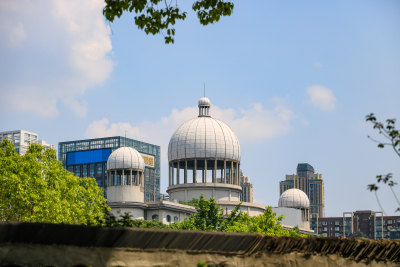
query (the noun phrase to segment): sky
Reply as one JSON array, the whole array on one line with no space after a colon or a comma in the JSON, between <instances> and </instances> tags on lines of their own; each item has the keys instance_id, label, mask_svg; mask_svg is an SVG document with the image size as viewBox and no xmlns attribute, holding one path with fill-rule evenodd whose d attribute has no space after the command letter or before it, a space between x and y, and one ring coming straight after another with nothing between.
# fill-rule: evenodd
<instances>
[{"instance_id":1,"label":"sky","mask_svg":"<svg viewBox=\"0 0 400 267\"><path fill-rule=\"evenodd\" d=\"M203 94L204 83L207 97L211 100L211 115L226 122L238 136L242 151L241 168L253 184L255 203L276 206L279 198L279 181L284 180L286 174L294 174L298 163L309 163L323 176L325 187L325 216L341 216L344 211L367 210L381 210L374 195L367 190L367 185L374 182L377 174L393 173L395 180L400 181L400 159L390 148L380 149L367 136L380 137L365 120L365 116L373 111L380 120L400 117L400 1L234 1L235 7L232 16L222 18L218 23L204 27L190 10L192 1L179 1L179 6L188 11L187 20L177 23L175 45L166 45L162 36L147 35L136 28L132 14L126 14L112 23L107 23L102 15L103 0L17 0L2 0L0 6L0 131L22 129L38 133L40 138L57 146L58 142L97 137L121 135L156 144L161 146L161 192L165 193L168 183L167 154L168 142L174 131L185 121L197 115L197 101ZM377 194L386 214L394 215L397 205L391 191L382 185ZM400 187L395 186L395 193L400 196Z\"/></svg>"}]
</instances>

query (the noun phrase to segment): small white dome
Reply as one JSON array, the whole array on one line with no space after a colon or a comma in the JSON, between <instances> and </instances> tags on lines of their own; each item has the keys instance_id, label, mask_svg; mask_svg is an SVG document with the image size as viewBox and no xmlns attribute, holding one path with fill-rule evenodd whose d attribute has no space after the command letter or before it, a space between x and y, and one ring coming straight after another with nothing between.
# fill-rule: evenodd
<instances>
[{"instance_id":1,"label":"small white dome","mask_svg":"<svg viewBox=\"0 0 400 267\"><path fill-rule=\"evenodd\" d=\"M279 199L278 207L302 208L309 208L310 204L309 199L305 192L299 189L292 188L287 190L283 192Z\"/></svg>"},{"instance_id":2,"label":"small white dome","mask_svg":"<svg viewBox=\"0 0 400 267\"><path fill-rule=\"evenodd\" d=\"M203 97L198 101L198 105L199 107L202 106L209 106L211 105L210 101L207 97Z\"/></svg>"},{"instance_id":3,"label":"small white dome","mask_svg":"<svg viewBox=\"0 0 400 267\"><path fill-rule=\"evenodd\" d=\"M121 147L116 150L112 152L107 161L107 170L122 169L132 169L137 170L144 171L145 165L144 161L141 155L138 151L131 147Z\"/></svg>"}]
</instances>

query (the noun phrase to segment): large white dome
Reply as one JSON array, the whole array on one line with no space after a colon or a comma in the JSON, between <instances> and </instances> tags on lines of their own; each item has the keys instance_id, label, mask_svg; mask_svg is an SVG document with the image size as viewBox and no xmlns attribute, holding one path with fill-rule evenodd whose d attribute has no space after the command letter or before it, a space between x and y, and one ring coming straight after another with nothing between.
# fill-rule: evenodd
<instances>
[{"instance_id":1,"label":"large white dome","mask_svg":"<svg viewBox=\"0 0 400 267\"><path fill-rule=\"evenodd\" d=\"M175 131L170 140L168 150L168 160L171 161L185 159L204 159L208 158L215 159L224 159L240 161L241 157L241 152L239 140L230 127L223 122L208 115L208 111L202 111L201 108L209 108L210 103L208 99L202 98L199 102L200 113L199 117L194 118L184 123Z\"/></svg>"},{"instance_id":2,"label":"large white dome","mask_svg":"<svg viewBox=\"0 0 400 267\"><path fill-rule=\"evenodd\" d=\"M302 208L309 208L310 206L309 199L305 192L299 189L292 188L287 190L283 192L279 199L278 207Z\"/></svg>"},{"instance_id":3,"label":"large white dome","mask_svg":"<svg viewBox=\"0 0 400 267\"><path fill-rule=\"evenodd\" d=\"M107 161L107 170L122 169L131 169L144 171L145 165L145 163L141 155L138 151L131 147L121 147L116 150L112 152Z\"/></svg>"}]
</instances>

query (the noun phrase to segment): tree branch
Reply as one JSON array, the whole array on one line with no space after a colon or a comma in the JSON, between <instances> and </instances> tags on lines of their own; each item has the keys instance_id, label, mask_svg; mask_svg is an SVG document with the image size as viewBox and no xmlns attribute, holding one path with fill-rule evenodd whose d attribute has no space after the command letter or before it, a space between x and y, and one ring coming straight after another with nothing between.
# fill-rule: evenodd
<instances>
[{"instance_id":1,"label":"tree branch","mask_svg":"<svg viewBox=\"0 0 400 267\"><path fill-rule=\"evenodd\" d=\"M389 186L393 194L395 199L396 199L397 204L400 208L400 202L397 196L394 191L393 186Z\"/></svg>"},{"instance_id":2,"label":"tree branch","mask_svg":"<svg viewBox=\"0 0 400 267\"><path fill-rule=\"evenodd\" d=\"M381 204L379 199L377 195L377 193L375 190L374 192L378 205L382 211L384 215L387 215Z\"/></svg>"}]
</instances>

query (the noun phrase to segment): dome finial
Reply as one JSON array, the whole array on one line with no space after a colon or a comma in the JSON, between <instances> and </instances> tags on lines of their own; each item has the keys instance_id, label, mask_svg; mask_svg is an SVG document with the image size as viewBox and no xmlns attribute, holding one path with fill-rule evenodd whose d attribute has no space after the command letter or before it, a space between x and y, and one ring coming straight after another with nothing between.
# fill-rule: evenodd
<instances>
[{"instance_id":1,"label":"dome finial","mask_svg":"<svg viewBox=\"0 0 400 267\"><path fill-rule=\"evenodd\" d=\"M199 117L210 117L209 112L210 106L211 106L209 98L203 97L201 98L200 98L198 102L199 112Z\"/></svg>"}]
</instances>

